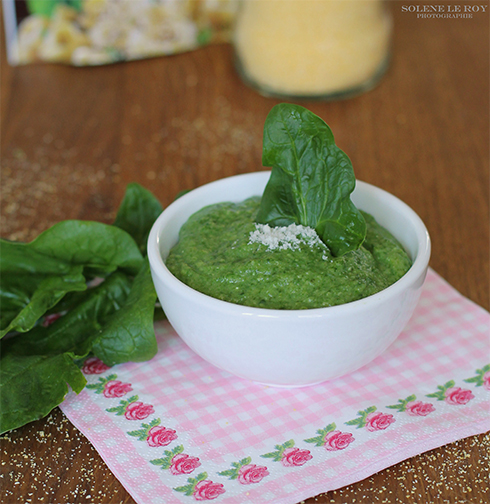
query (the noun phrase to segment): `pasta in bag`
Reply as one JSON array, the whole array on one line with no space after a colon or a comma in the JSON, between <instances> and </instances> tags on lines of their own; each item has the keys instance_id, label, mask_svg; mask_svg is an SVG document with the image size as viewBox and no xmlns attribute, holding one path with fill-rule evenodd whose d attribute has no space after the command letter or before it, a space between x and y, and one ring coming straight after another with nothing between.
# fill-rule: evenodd
<instances>
[{"instance_id":1,"label":"pasta in bag","mask_svg":"<svg viewBox=\"0 0 490 504\"><path fill-rule=\"evenodd\" d=\"M174 54L191 50L212 43L230 41L232 27L238 5L237 0L54 0L48 2L44 0L4 0L3 4L9 62L14 65L38 62L54 62L80 66L110 64L114 62Z\"/></svg>"}]
</instances>

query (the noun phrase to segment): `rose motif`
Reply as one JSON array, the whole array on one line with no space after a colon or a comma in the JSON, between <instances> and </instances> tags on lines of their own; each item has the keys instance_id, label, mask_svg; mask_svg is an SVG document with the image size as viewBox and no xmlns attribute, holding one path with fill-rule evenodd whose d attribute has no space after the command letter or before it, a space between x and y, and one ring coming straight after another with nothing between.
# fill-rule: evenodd
<instances>
[{"instance_id":1,"label":"rose motif","mask_svg":"<svg viewBox=\"0 0 490 504\"><path fill-rule=\"evenodd\" d=\"M269 475L267 468L263 466L258 466L254 464L248 464L241 467L238 474L238 479L239 483L244 484L248 484L257 483L261 481L265 476Z\"/></svg>"},{"instance_id":2,"label":"rose motif","mask_svg":"<svg viewBox=\"0 0 490 504\"><path fill-rule=\"evenodd\" d=\"M470 390L462 389L459 387L451 387L445 391L445 402L452 405L462 405L467 404L470 400L474 398L473 394Z\"/></svg>"},{"instance_id":3,"label":"rose motif","mask_svg":"<svg viewBox=\"0 0 490 504\"><path fill-rule=\"evenodd\" d=\"M92 357L87 359L84 364L81 371L85 374L101 374L111 368L104 364L101 360L96 357Z\"/></svg>"},{"instance_id":4,"label":"rose motif","mask_svg":"<svg viewBox=\"0 0 490 504\"><path fill-rule=\"evenodd\" d=\"M335 430L330 432L325 436L324 441L324 445L325 449L329 451L342 450L348 447L349 444L355 440L355 439L351 433L343 433L337 430Z\"/></svg>"},{"instance_id":5,"label":"rose motif","mask_svg":"<svg viewBox=\"0 0 490 504\"><path fill-rule=\"evenodd\" d=\"M490 390L490 370L483 375L483 386L486 390Z\"/></svg>"},{"instance_id":6,"label":"rose motif","mask_svg":"<svg viewBox=\"0 0 490 504\"><path fill-rule=\"evenodd\" d=\"M406 404L405 410L409 415L414 416L426 416L435 410L434 406L429 403L424 403L420 401L411 401Z\"/></svg>"},{"instance_id":7,"label":"rose motif","mask_svg":"<svg viewBox=\"0 0 490 504\"><path fill-rule=\"evenodd\" d=\"M135 402L131 403L127 406L124 414L126 419L131 420L141 420L146 418L155 411L152 405L145 404L139 401Z\"/></svg>"},{"instance_id":8,"label":"rose motif","mask_svg":"<svg viewBox=\"0 0 490 504\"><path fill-rule=\"evenodd\" d=\"M190 456L183 453L181 453L176 455L172 458L171 465L169 469L173 475L186 474L190 474L196 468L201 465L199 458Z\"/></svg>"},{"instance_id":9,"label":"rose motif","mask_svg":"<svg viewBox=\"0 0 490 504\"><path fill-rule=\"evenodd\" d=\"M283 452L281 461L283 465L287 467L304 465L308 460L312 459L312 455L311 455L309 450L301 450L296 447L292 448L288 448Z\"/></svg>"},{"instance_id":10,"label":"rose motif","mask_svg":"<svg viewBox=\"0 0 490 504\"><path fill-rule=\"evenodd\" d=\"M147 440L148 445L151 447L165 446L169 444L178 437L175 430L169 429L163 426L154 426L148 431ZM153 413L153 408L151 406Z\"/></svg>"},{"instance_id":11,"label":"rose motif","mask_svg":"<svg viewBox=\"0 0 490 504\"><path fill-rule=\"evenodd\" d=\"M106 383L104 387L103 394L106 398L122 397L127 393L132 390L131 384L127 383L123 383L117 380L113 380Z\"/></svg>"},{"instance_id":12,"label":"rose motif","mask_svg":"<svg viewBox=\"0 0 490 504\"><path fill-rule=\"evenodd\" d=\"M395 422L393 415L380 412L374 412L367 415L365 422L365 426L368 431L372 432L388 428L391 424Z\"/></svg>"},{"instance_id":13,"label":"rose motif","mask_svg":"<svg viewBox=\"0 0 490 504\"><path fill-rule=\"evenodd\" d=\"M210 480L205 480L198 482L195 486L193 494L194 498L199 501L209 500L216 499L217 497L225 492L224 486L219 483L215 483Z\"/></svg>"}]
</instances>

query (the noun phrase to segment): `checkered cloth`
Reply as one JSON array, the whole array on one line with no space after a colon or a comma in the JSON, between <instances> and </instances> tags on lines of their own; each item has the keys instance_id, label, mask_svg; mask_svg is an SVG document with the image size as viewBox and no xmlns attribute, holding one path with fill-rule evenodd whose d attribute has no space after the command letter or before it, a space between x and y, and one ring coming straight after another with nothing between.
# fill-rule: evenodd
<instances>
[{"instance_id":1,"label":"checkered cloth","mask_svg":"<svg viewBox=\"0 0 490 504\"><path fill-rule=\"evenodd\" d=\"M465 437L490 430L489 314L462 296L430 269L421 299L407 328L386 352L364 368L345 377L310 387L290 389L268 387L237 378L208 364L189 349L166 322L155 325L160 352L149 362L124 364L109 368L93 358L86 361L83 369L89 384L78 396L70 392L61 407L68 418L93 444L114 474L138 503L181 503L210 500L228 504L289 504L363 479L402 460Z\"/></svg>"}]
</instances>

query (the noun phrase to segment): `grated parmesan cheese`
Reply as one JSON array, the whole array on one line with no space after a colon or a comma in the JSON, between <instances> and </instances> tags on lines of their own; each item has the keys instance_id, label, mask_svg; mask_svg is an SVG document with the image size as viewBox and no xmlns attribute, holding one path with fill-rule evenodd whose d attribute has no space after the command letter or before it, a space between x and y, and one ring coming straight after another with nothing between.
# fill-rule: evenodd
<instances>
[{"instance_id":1,"label":"grated parmesan cheese","mask_svg":"<svg viewBox=\"0 0 490 504\"><path fill-rule=\"evenodd\" d=\"M283 250L289 249L294 250L299 248L301 244L306 244L311 247L320 245L324 247L323 243L313 228L306 226L294 224L287 226L271 227L267 224L261 224L255 223L255 231L250 232L249 244L258 243L267 246L268 250L274 250L278 249Z\"/></svg>"}]
</instances>

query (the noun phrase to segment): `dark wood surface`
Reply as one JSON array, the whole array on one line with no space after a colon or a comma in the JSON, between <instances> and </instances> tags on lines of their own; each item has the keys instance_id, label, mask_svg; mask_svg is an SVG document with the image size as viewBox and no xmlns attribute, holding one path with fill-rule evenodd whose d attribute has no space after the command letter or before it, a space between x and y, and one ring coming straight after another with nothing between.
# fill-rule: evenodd
<instances>
[{"instance_id":1,"label":"dark wood surface","mask_svg":"<svg viewBox=\"0 0 490 504\"><path fill-rule=\"evenodd\" d=\"M175 56L94 68L75 68L52 65L8 67L2 47L1 74L1 237L26 241L58 221L66 219L91 219L111 223L128 182L136 181L153 191L165 207L176 193L222 177L261 169L262 130L265 117L277 100L261 97L242 83L234 71L231 47L223 44ZM469 19L422 19L401 10L402 2L392 2L395 19L394 57L389 71L377 88L357 98L341 102L303 103L331 126L339 146L351 157L358 179L380 186L404 200L423 218L431 235L433 248L431 266L465 296L489 310L489 17L488 12L475 14ZM1 457L0 502L95 503L134 503L88 442L56 408L48 417L0 437ZM481 434L415 457L357 483L310 499L307 503L391 503L488 502L489 435Z\"/></svg>"}]
</instances>

